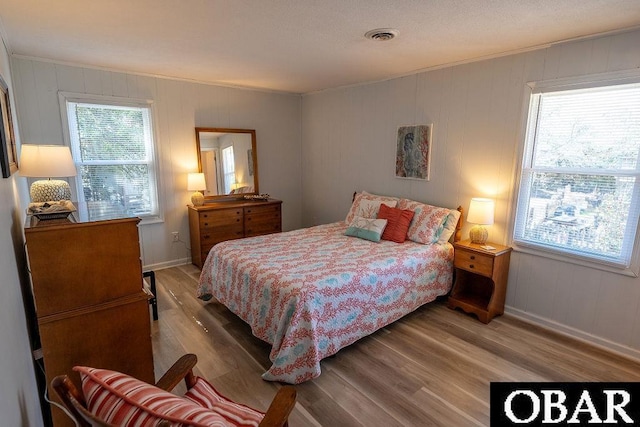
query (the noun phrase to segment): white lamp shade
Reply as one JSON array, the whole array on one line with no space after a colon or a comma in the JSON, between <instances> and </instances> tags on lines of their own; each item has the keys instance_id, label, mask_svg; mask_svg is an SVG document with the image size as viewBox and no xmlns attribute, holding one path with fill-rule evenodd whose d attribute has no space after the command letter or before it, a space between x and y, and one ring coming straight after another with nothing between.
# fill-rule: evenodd
<instances>
[{"instance_id":1,"label":"white lamp shade","mask_svg":"<svg viewBox=\"0 0 640 427\"><path fill-rule=\"evenodd\" d=\"M189 191L193 191L206 190L206 184L205 177L204 173L188 173L187 188Z\"/></svg>"},{"instance_id":2,"label":"white lamp shade","mask_svg":"<svg viewBox=\"0 0 640 427\"><path fill-rule=\"evenodd\" d=\"M472 198L470 203L469 210L467 217L467 221L473 224L492 225L494 222L494 202L492 199L484 198Z\"/></svg>"},{"instance_id":3,"label":"white lamp shade","mask_svg":"<svg viewBox=\"0 0 640 427\"><path fill-rule=\"evenodd\" d=\"M77 172L69 147L58 145L25 145L21 147L20 165L19 174L25 177L54 178L76 176Z\"/></svg>"}]
</instances>

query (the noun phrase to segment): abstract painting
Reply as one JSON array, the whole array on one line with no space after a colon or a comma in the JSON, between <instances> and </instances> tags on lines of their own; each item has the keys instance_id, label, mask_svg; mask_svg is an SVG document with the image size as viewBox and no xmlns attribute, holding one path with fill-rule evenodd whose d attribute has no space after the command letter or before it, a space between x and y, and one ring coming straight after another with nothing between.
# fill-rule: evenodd
<instances>
[{"instance_id":1,"label":"abstract painting","mask_svg":"<svg viewBox=\"0 0 640 427\"><path fill-rule=\"evenodd\" d=\"M424 125L404 126L398 127L397 140L396 163L396 177L401 178L428 180L430 179L430 158L432 141L431 140L432 129L433 125Z\"/></svg>"}]
</instances>

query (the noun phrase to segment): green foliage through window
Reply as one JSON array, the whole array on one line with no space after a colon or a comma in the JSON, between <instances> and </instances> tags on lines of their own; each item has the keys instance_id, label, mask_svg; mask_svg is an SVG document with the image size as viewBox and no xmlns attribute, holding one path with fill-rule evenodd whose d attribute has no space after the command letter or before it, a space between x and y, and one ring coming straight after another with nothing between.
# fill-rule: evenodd
<instances>
[{"instance_id":1,"label":"green foliage through window","mask_svg":"<svg viewBox=\"0 0 640 427\"><path fill-rule=\"evenodd\" d=\"M89 219L94 220L135 216L144 217L159 215L155 179L153 140L149 106L117 105L67 101L67 111L72 152L80 172L78 179L82 194L78 196L85 202Z\"/></svg>"},{"instance_id":2,"label":"green foliage through window","mask_svg":"<svg viewBox=\"0 0 640 427\"><path fill-rule=\"evenodd\" d=\"M516 216L514 240L519 243L627 267L630 263L640 208L640 169L638 159L640 152L640 84L625 84L587 89L534 93L532 97Z\"/></svg>"}]
</instances>

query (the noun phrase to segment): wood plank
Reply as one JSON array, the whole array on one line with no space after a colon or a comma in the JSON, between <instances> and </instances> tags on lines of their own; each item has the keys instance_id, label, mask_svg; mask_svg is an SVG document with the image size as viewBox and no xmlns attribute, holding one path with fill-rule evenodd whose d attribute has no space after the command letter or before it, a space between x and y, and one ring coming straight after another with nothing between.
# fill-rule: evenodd
<instances>
[{"instance_id":1,"label":"wood plank","mask_svg":"<svg viewBox=\"0 0 640 427\"><path fill-rule=\"evenodd\" d=\"M396 322L357 342L321 362L323 372L318 378L296 386L299 398L290 419L290 426L330 426L489 425L489 386L492 381L640 381L640 362L532 325L506 315L498 317L486 326L463 312L448 309L443 299L424 306ZM250 327L214 299L206 303L195 297L200 270L192 264L156 271L159 317L152 327L156 377L180 356L188 351L198 355L196 374L203 376L229 398L264 411L281 384L262 380L261 375L270 366L269 357L270 345L251 335Z\"/></svg>"}]
</instances>

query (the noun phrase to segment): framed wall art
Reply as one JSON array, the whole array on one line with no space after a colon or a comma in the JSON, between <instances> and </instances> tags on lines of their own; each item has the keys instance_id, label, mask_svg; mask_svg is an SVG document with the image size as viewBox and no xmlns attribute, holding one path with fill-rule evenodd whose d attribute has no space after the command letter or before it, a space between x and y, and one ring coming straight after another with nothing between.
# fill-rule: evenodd
<instances>
[{"instance_id":1,"label":"framed wall art","mask_svg":"<svg viewBox=\"0 0 640 427\"><path fill-rule=\"evenodd\" d=\"M430 180L430 163L432 140L432 132L433 124L425 125L403 126L398 128L397 137L396 164L396 177L401 178L424 180Z\"/></svg>"},{"instance_id":2,"label":"framed wall art","mask_svg":"<svg viewBox=\"0 0 640 427\"><path fill-rule=\"evenodd\" d=\"M2 124L0 127L0 161L3 178L8 178L14 172L18 170L15 138L14 133L11 112L10 99L8 87L4 80L0 77L0 117Z\"/></svg>"}]
</instances>

